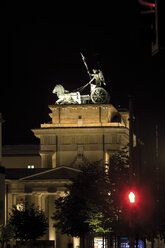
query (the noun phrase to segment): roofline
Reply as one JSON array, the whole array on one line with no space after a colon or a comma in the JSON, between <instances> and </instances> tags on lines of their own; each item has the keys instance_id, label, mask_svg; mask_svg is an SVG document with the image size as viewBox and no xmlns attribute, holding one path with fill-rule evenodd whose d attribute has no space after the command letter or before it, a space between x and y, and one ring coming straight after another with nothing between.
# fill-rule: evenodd
<instances>
[{"instance_id":1,"label":"roofline","mask_svg":"<svg viewBox=\"0 0 165 248\"><path fill-rule=\"evenodd\" d=\"M57 129L99 129L97 128L102 129L113 129L111 128L117 129L122 128L120 129L125 129L129 130L129 128L123 125L119 126L121 125L117 126L75 126L71 127L67 126L60 126L48 127L44 127L33 129L31 129L32 132L37 131L43 131L48 129L52 130Z\"/></svg>"},{"instance_id":2,"label":"roofline","mask_svg":"<svg viewBox=\"0 0 165 248\"><path fill-rule=\"evenodd\" d=\"M62 184L66 184L67 182L67 184L72 182L72 179L62 179L56 178L58 179L33 179L29 180L27 179L21 180L20 178L22 184L23 183L35 183L33 182L38 183L52 183L50 184L54 183L56 184L60 182ZM59 187L61 187L60 185Z\"/></svg>"},{"instance_id":3,"label":"roofline","mask_svg":"<svg viewBox=\"0 0 165 248\"><path fill-rule=\"evenodd\" d=\"M72 168L65 166L61 166L54 168L46 170L47 171L37 173L29 176L24 177L19 179L21 181L32 177L37 176L48 173L49 172L61 169L62 168L64 168L78 172L81 172L81 170L73 168Z\"/></svg>"}]
</instances>

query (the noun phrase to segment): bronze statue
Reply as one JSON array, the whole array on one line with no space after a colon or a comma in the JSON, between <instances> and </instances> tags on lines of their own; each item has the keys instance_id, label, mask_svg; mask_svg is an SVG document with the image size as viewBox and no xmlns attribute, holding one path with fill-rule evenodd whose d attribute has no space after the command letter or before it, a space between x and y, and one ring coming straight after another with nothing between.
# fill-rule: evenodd
<instances>
[{"instance_id":1,"label":"bronze statue","mask_svg":"<svg viewBox=\"0 0 165 248\"><path fill-rule=\"evenodd\" d=\"M102 71L99 69L93 69L93 73L90 73L86 60L83 54L81 52L81 56L85 66L90 79L90 81L86 84L73 92L66 91L62 85L61 84L57 84L53 90L53 94L57 94L58 99L56 102L56 104L83 104L87 102L85 101L91 101L95 104L102 104L109 103L110 97L110 96L106 90L102 87L102 83L104 85L106 85L104 77ZM90 85L90 95L80 95L80 93L86 86Z\"/></svg>"}]
</instances>

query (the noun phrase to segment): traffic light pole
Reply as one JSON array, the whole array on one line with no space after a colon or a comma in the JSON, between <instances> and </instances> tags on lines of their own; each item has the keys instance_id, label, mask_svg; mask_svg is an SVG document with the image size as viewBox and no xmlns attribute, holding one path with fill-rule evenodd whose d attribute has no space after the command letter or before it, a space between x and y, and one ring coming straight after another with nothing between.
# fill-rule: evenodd
<instances>
[{"instance_id":1,"label":"traffic light pole","mask_svg":"<svg viewBox=\"0 0 165 248\"><path fill-rule=\"evenodd\" d=\"M132 187L133 181L134 170L133 165L133 103L132 96L129 96L129 181L130 187ZM129 239L129 246L130 248L134 248L135 241L134 232L134 221L132 218L129 222L129 226L131 231Z\"/></svg>"},{"instance_id":2,"label":"traffic light pole","mask_svg":"<svg viewBox=\"0 0 165 248\"><path fill-rule=\"evenodd\" d=\"M132 96L129 96L129 180L130 186L132 186L133 180L134 169L133 168L133 105Z\"/></svg>"}]
</instances>

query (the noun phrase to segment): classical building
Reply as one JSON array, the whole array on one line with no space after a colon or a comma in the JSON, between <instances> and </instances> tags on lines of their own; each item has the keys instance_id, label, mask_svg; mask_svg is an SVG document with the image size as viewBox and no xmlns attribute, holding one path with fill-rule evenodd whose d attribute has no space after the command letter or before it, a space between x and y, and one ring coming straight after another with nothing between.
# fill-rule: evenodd
<instances>
[{"instance_id":1,"label":"classical building","mask_svg":"<svg viewBox=\"0 0 165 248\"><path fill-rule=\"evenodd\" d=\"M2 125L3 121L1 113L0 114L0 225L5 223L5 169L2 165Z\"/></svg>"},{"instance_id":2,"label":"classical building","mask_svg":"<svg viewBox=\"0 0 165 248\"><path fill-rule=\"evenodd\" d=\"M109 161L110 155L119 150L129 142L129 123L128 119L129 115L128 111L124 110L117 110L112 104L72 104L68 105L52 105L48 107L51 111L50 115L51 121L48 123L41 124L40 128L31 130L40 141L40 146L26 146L4 147L2 162L6 169L5 190L5 221L7 221L10 210L14 204L19 204L26 200L33 203L37 206L44 210L49 220L49 229L47 233L42 239L53 240L55 247L65 248L72 243L74 248L80 246L79 239L68 237L62 234L53 227L53 222L51 218L55 209L54 200L64 193L66 183L70 183L72 178L76 177L79 172L79 165L86 162L102 161L105 166Z\"/></svg>"},{"instance_id":3,"label":"classical building","mask_svg":"<svg viewBox=\"0 0 165 248\"><path fill-rule=\"evenodd\" d=\"M5 223L5 171L4 167L0 166L0 225Z\"/></svg>"}]
</instances>

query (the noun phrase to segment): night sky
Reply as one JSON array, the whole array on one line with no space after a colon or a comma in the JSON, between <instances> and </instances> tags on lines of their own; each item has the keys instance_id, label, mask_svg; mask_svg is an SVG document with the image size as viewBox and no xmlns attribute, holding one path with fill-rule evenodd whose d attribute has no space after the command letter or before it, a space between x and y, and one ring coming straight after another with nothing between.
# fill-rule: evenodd
<instances>
[{"instance_id":1,"label":"night sky","mask_svg":"<svg viewBox=\"0 0 165 248\"><path fill-rule=\"evenodd\" d=\"M35 128L39 128L41 123L50 122L48 105L55 104L56 96L51 93L56 84L61 84L67 89L71 91L76 89L86 84L89 79L80 55L80 51L85 55L90 70L95 67L102 69L111 98L111 103L116 107L120 106L128 109L128 95L132 93L134 102L134 111L136 118L136 130L145 143L154 145L155 139L154 134L155 124L158 124L159 130L159 142L161 154L161 159L165 161L163 153L165 146L165 133L164 129L165 123L165 100L164 96L165 76L165 40L163 37L163 7L164 3L159 1L159 36L160 50L153 58L150 53L149 44L150 39L144 30L143 23L143 18L140 13L142 6L139 5L138 1L126 1L100 2L96 2L92 5L79 2L75 5L61 0L61 4L45 1L44 3L37 1L29 2L23 1L17 2L6 2L1 12L1 65L3 63L1 77L1 97L0 110L5 121L3 125L3 144L26 144L39 143L30 130ZM87 88L85 93L90 90Z\"/></svg>"}]
</instances>

